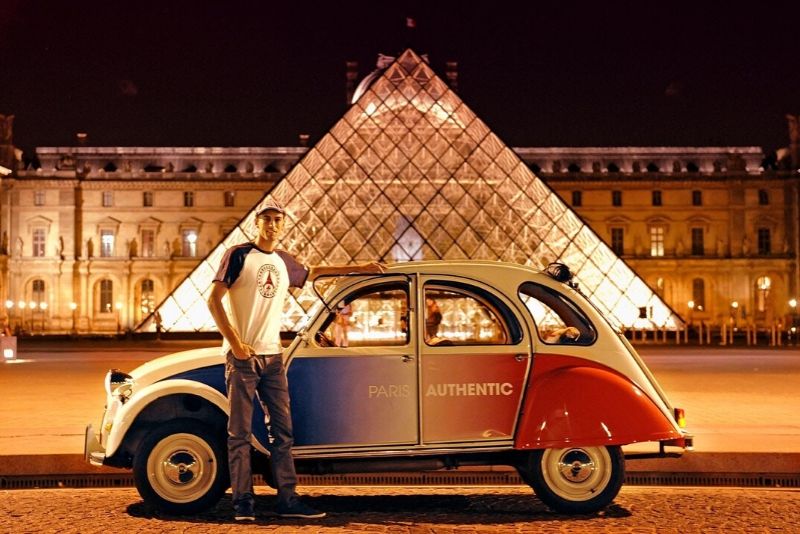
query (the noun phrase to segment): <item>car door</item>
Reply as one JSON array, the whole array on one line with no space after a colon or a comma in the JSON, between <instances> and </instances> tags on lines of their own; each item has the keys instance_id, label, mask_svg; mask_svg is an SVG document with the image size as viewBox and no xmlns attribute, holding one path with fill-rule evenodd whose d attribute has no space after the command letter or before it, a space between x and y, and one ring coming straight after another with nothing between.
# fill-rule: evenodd
<instances>
[{"instance_id":1,"label":"car door","mask_svg":"<svg viewBox=\"0 0 800 534\"><path fill-rule=\"evenodd\" d=\"M307 340L294 351L287 372L290 391L296 449L325 447L414 445L418 443L418 378L416 349L413 341L416 327L409 319L413 280L405 276L390 276L362 283L332 301L332 311L321 313L308 330Z\"/></svg>"},{"instance_id":2,"label":"car door","mask_svg":"<svg viewBox=\"0 0 800 534\"><path fill-rule=\"evenodd\" d=\"M494 289L469 280L443 276L425 276L420 279L418 329L420 333L421 391L421 416L422 442L426 445L441 443L466 442L495 443L513 439L524 386L531 366L532 353L530 337L513 304Z\"/></svg>"}]
</instances>

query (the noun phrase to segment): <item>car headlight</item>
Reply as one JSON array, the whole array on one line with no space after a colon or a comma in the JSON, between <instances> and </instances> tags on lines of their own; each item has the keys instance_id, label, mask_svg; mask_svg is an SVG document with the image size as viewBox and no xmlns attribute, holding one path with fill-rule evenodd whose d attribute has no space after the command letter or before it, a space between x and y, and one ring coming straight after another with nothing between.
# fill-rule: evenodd
<instances>
[{"instance_id":1,"label":"car headlight","mask_svg":"<svg viewBox=\"0 0 800 534\"><path fill-rule=\"evenodd\" d=\"M116 369L110 369L106 375L105 380L105 389L108 396L115 397L124 403L130 396L135 382L133 378L128 374Z\"/></svg>"}]
</instances>

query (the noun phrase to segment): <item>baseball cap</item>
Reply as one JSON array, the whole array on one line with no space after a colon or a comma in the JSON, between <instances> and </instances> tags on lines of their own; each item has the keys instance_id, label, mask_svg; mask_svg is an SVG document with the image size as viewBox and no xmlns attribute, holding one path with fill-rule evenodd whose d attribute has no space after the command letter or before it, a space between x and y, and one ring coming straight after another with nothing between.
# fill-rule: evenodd
<instances>
[{"instance_id":1,"label":"baseball cap","mask_svg":"<svg viewBox=\"0 0 800 534\"><path fill-rule=\"evenodd\" d=\"M260 216L267 211L272 210L285 215L286 212L282 205L276 201L269 198L258 210L256 216Z\"/></svg>"}]
</instances>

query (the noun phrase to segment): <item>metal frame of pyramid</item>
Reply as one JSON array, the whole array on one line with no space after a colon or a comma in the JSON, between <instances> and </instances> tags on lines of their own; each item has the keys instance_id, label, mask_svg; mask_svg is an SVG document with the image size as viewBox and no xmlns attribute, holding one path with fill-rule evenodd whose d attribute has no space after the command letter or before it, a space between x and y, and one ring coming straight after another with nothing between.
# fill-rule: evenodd
<instances>
[{"instance_id":1,"label":"metal frame of pyramid","mask_svg":"<svg viewBox=\"0 0 800 534\"><path fill-rule=\"evenodd\" d=\"M388 262L426 259L483 259L508 261L540 268L555 260L568 264L588 298L619 326L641 328L674 328L683 322L613 251L462 102L417 54L408 49L375 80L324 137L264 197L157 308L163 331L213 331L217 329L205 303L224 250L256 237L255 212L270 197L288 208L282 246L307 264L343 264L377 260ZM318 299L308 283L304 289L293 291L286 304L283 328L289 330L298 329ZM154 313L139 325L138 331L155 329Z\"/></svg>"}]
</instances>

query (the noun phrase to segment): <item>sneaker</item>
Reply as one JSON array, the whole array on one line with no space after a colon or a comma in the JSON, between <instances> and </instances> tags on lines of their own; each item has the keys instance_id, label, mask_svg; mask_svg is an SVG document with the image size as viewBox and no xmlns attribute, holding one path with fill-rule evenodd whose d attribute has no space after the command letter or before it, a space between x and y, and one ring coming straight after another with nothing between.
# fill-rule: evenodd
<instances>
[{"instance_id":1,"label":"sneaker","mask_svg":"<svg viewBox=\"0 0 800 534\"><path fill-rule=\"evenodd\" d=\"M326 513L317 510L305 504L299 500L293 500L292 502L284 504L279 504L276 508L277 516L289 518L302 518L311 519L322 518L326 516Z\"/></svg>"},{"instance_id":2,"label":"sneaker","mask_svg":"<svg viewBox=\"0 0 800 534\"><path fill-rule=\"evenodd\" d=\"M254 521L255 519L254 506L252 502L248 501L242 501L234 506L235 512L234 519L237 521Z\"/></svg>"}]
</instances>

